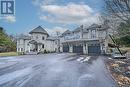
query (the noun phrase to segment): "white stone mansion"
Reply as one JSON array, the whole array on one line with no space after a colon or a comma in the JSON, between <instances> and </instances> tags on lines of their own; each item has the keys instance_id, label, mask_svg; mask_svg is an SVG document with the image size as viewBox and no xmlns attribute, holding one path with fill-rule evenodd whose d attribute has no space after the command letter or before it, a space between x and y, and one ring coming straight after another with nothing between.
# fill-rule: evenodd
<instances>
[{"instance_id":1,"label":"white stone mansion","mask_svg":"<svg viewBox=\"0 0 130 87\"><path fill-rule=\"evenodd\" d=\"M92 26L87 27L81 26L76 29L72 31L66 30L62 35L57 38L50 37L46 30L39 26L31 31L30 33L29 31L30 36L26 36L24 35L19 37L17 41L17 51L20 52L32 52L30 51L37 52L44 52L45 50L51 52L59 52L57 51L64 52L78 53L89 54L97 54L106 53L106 52L108 45L106 37L107 39L107 28L104 27L106 26L95 24L90 25Z\"/></svg>"}]
</instances>

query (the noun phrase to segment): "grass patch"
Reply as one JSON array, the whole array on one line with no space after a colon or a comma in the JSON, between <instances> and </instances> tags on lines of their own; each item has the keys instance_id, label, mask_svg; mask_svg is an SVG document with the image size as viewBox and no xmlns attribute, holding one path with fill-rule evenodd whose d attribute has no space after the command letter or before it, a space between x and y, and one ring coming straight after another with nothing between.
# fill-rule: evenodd
<instances>
[{"instance_id":1,"label":"grass patch","mask_svg":"<svg viewBox=\"0 0 130 87\"><path fill-rule=\"evenodd\" d=\"M124 47L119 49L124 50L128 52L129 54L130 52L130 47Z\"/></svg>"},{"instance_id":2,"label":"grass patch","mask_svg":"<svg viewBox=\"0 0 130 87\"><path fill-rule=\"evenodd\" d=\"M0 53L0 57L9 56L17 56L22 54L19 52L6 52L4 53Z\"/></svg>"}]
</instances>

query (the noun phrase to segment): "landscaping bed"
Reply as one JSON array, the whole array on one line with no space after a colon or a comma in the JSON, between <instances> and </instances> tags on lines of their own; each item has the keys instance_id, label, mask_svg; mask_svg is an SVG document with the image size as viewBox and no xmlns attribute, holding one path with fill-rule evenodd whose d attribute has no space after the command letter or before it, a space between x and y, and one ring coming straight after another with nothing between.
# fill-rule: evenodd
<instances>
[{"instance_id":1,"label":"landscaping bed","mask_svg":"<svg viewBox=\"0 0 130 87\"><path fill-rule=\"evenodd\" d=\"M119 86L120 87L130 87L130 59L115 59L109 58L107 62L107 65L112 75L112 76Z\"/></svg>"}]
</instances>

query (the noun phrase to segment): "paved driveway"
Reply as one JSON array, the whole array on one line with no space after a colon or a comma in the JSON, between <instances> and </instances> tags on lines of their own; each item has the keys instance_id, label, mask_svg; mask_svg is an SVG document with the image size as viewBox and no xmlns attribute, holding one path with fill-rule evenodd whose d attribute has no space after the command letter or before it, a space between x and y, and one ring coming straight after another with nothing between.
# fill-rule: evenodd
<instances>
[{"instance_id":1,"label":"paved driveway","mask_svg":"<svg viewBox=\"0 0 130 87\"><path fill-rule=\"evenodd\" d=\"M0 58L0 87L116 87L116 85L110 76L110 75L107 71L104 63L103 60L104 57L100 56L86 56L82 55L66 54L62 53L64 54L55 54L35 55L29 55L14 57L6 57Z\"/></svg>"}]
</instances>

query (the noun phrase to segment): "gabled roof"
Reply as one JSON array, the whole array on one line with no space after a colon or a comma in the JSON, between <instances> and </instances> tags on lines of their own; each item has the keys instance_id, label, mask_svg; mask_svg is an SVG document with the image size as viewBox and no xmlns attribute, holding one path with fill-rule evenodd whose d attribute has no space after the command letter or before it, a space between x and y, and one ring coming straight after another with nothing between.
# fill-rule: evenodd
<instances>
[{"instance_id":1,"label":"gabled roof","mask_svg":"<svg viewBox=\"0 0 130 87\"><path fill-rule=\"evenodd\" d=\"M81 27L76 28L73 32L79 32L82 28L83 30L83 25L79 26Z\"/></svg>"},{"instance_id":2,"label":"gabled roof","mask_svg":"<svg viewBox=\"0 0 130 87\"><path fill-rule=\"evenodd\" d=\"M108 26L103 24L101 27L102 28L97 29L100 31L101 30L106 30L110 27Z\"/></svg>"},{"instance_id":3,"label":"gabled roof","mask_svg":"<svg viewBox=\"0 0 130 87\"><path fill-rule=\"evenodd\" d=\"M40 26L37 27L31 31L30 30L29 34L36 33L46 34L49 35L45 29L44 29Z\"/></svg>"},{"instance_id":4,"label":"gabled roof","mask_svg":"<svg viewBox=\"0 0 130 87\"><path fill-rule=\"evenodd\" d=\"M83 33L88 33L89 31L88 32L89 29L88 28L84 28L83 31Z\"/></svg>"},{"instance_id":5,"label":"gabled roof","mask_svg":"<svg viewBox=\"0 0 130 87\"><path fill-rule=\"evenodd\" d=\"M78 32L82 29L79 27L77 28L72 32Z\"/></svg>"},{"instance_id":6,"label":"gabled roof","mask_svg":"<svg viewBox=\"0 0 130 87\"><path fill-rule=\"evenodd\" d=\"M95 24L93 24L87 28L98 28L102 26L97 24L93 23Z\"/></svg>"},{"instance_id":7,"label":"gabled roof","mask_svg":"<svg viewBox=\"0 0 130 87\"><path fill-rule=\"evenodd\" d=\"M62 35L69 34L72 32L70 30L66 30Z\"/></svg>"}]
</instances>

